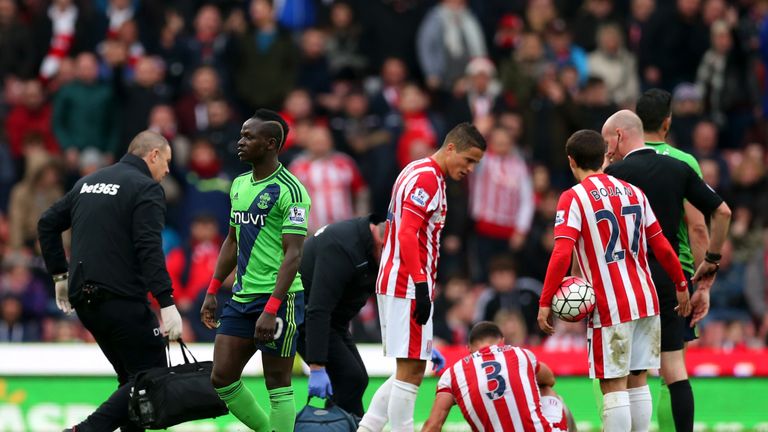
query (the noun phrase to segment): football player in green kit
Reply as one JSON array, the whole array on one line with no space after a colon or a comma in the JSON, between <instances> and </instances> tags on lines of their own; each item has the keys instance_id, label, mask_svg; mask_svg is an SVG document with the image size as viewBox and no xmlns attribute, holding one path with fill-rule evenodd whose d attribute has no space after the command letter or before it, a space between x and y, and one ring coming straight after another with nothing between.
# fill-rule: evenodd
<instances>
[{"instance_id":1,"label":"football player in green kit","mask_svg":"<svg viewBox=\"0 0 768 432\"><path fill-rule=\"evenodd\" d=\"M668 335L673 333L682 334L684 344L698 337L695 324L707 314L709 307L709 291L713 278L709 284L697 282L696 291L690 293L693 312L685 321L685 328L678 332L666 330L662 319L661 365L660 374L663 380L660 390L657 408L659 426L660 430L668 430L687 431L693 429L694 413L694 396L688 378L684 357L684 349L680 349L681 343ZM701 177L702 173L697 161L693 156L666 143L666 139L672 121L671 108L672 97L669 92L659 89L648 89L637 101L636 112L642 121L646 146L654 148L658 154L670 156L687 164ZM684 219L680 224L678 235L679 244L678 257L685 274L689 280L689 290L694 289L690 280L697 266L705 257L709 241L709 237L704 215L686 200L684 204Z\"/></svg>"},{"instance_id":2,"label":"football player in green kit","mask_svg":"<svg viewBox=\"0 0 768 432\"><path fill-rule=\"evenodd\" d=\"M296 411L291 380L291 372L296 351L297 327L304 319L303 288L298 271L310 210L310 199L304 187L277 159L288 132L288 126L276 112L261 109L243 124L237 147L239 159L252 165L252 170L234 179L230 193L231 207L229 232L221 248L214 274L201 310L201 319L208 328L217 328L214 350L214 361L211 380L214 387L233 415L254 431L293 432ZM268 416L241 380L242 370L257 350L261 351L265 382L269 393L271 409ZM232 269L236 269L232 298L226 303L218 323L215 318L216 304L215 294Z\"/></svg>"}]
</instances>

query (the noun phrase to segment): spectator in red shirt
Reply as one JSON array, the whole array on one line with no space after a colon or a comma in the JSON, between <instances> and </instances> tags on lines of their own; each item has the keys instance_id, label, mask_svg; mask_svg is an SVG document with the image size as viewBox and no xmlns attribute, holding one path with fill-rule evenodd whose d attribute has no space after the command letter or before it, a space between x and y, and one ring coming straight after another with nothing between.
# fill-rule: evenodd
<instances>
[{"instance_id":1,"label":"spectator in red shirt","mask_svg":"<svg viewBox=\"0 0 768 432\"><path fill-rule=\"evenodd\" d=\"M401 133L397 143L397 159L400 170L410 162L429 155L434 151L437 145L438 133L432 117L428 111L429 102L424 92L416 84L408 84L402 90L398 105L401 116Z\"/></svg>"},{"instance_id":2,"label":"spectator in red shirt","mask_svg":"<svg viewBox=\"0 0 768 432\"><path fill-rule=\"evenodd\" d=\"M202 304L202 298L198 298L203 294L213 274L221 242L218 223L215 217L205 214L200 214L193 219L190 228L190 238L185 245L171 250L166 257L166 263L174 291L174 297L180 312L188 318L189 323L199 323L199 319L191 319L192 314L196 317ZM205 328L201 325L193 326L196 334L196 341L201 339L199 331Z\"/></svg>"},{"instance_id":3,"label":"spectator in red shirt","mask_svg":"<svg viewBox=\"0 0 768 432\"><path fill-rule=\"evenodd\" d=\"M30 134L36 134L41 137L47 151L52 154L58 154L60 149L52 130L52 106L47 100L42 84L35 79L24 82L21 98L21 103L12 108L6 120L5 128L8 138L12 157L17 161L22 158L24 137Z\"/></svg>"},{"instance_id":4,"label":"spectator in red shirt","mask_svg":"<svg viewBox=\"0 0 768 432\"><path fill-rule=\"evenodd\" d=\"M186 246L172 250L166 259L174 290L174 296L181 310L186 310L192 306L198 294L207 287L214 270L220 243L218 224L215 217L203 214L199 214L192 222L190 229L190 238Z\"/></svg>"},{"instance_id":5,"label":"spectator in red shirt","mask_svg":"<svg viewBox=\"0 0 768 432\"><path fill-rule=\"evenodd\" d=\"M490 135L488 153L471 175L470 204L470 212L475 224L475 254L476 260L474 280L483 283L488 272L488 264L493 256L513 250L517 251L523 246L533 218L534 206L532 178L525 161L508 131L502 128L495 128Z\"/></svg>"},{"instance_id":6,"label":"spectator in red shirt","mask_svg":"<svg viewBox=\"0 0 768 432\"><path fill-rule=\"evenodd\" d=\"M280 112L281 117L283 117L289 126L289 130L293 130L296 123L302 120L313 118L314 108L312 98L306 89L298 88L291 91L286 97L283 104L283 108ZM285 141L281 151L285 151L293 146L295 137L289 134Z\"/></svg>"},{"instance_id":7,"label":"spectator in red shirt","mask_svg":"<svg viewBox=\"0 0 768 432\"><path fill-rule=\"evenodd\" d=\"M310 235L322 226L354 217L365 215L369 209L369 195L367 186L353 159L347 155L336 151L329 130L322 126L315 126L311 131L306 144L306 150L301 154L290 164L289 169L305 187L312 198L313 206L308 229Z\"/></svg>"}]
</instances>

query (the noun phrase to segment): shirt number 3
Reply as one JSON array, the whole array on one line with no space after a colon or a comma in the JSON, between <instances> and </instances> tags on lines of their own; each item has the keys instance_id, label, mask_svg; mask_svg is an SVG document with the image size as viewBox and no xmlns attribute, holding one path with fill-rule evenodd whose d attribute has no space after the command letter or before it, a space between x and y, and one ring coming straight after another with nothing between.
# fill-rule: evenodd
<instances>
[{"instance_id":1,"label":"shirt number 3","mask_svg":"<svg viewBox=\"0 0 768 432\"><path fill-rule=\"evenodd\" d=\"M486 361L481 364L481 366L486 375L488 392L484 393L489 399L494 400L503 397L507 385L504 377L500 375L502 368L500 363L496 361Z\"/></svg>"}]
</instances>

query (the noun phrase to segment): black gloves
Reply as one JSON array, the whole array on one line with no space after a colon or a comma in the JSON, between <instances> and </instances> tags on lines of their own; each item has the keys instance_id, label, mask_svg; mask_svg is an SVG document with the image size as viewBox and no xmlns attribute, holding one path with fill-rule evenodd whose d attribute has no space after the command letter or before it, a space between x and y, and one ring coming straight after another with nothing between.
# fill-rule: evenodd
<instances>
[{"instance_id":1,"label":"black gloves","mask_svg":"<svg viewBox=\"0 0 768 432\"><path fill-rule=\"evenodd\" d=\"M427 282L420 282L415 284L415 298L416 306L412 316L419 325L425 325L430 317L432 305L430 300L428 286Z\"/></svg>"}]
</instances>

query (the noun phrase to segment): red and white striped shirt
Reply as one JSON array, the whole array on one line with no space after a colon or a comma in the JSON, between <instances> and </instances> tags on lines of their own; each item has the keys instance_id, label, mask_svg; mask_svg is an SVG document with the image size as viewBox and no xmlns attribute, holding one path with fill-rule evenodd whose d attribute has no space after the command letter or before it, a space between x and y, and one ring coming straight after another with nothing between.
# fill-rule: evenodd
<instances>
[{"instance_id":1,"label":"red and white striped shirt","mask_svg":"<svg viewBox=\"0 0 768 432\"><path fill-rule=\"evenodd\" d=\"M439 166L432 158L423 158L410 163L400 173L393 187L392 197L389 205L385 235L376 287L379 294L411 299L415 298L415 284L402 260L401 245L398 237L404 211L412 212L423 219L414 244L418 244L419 254L418 268L427 275L426 279L429 287L429 294L431 299L435 281L439 255L440 235L445 222L447 210L445 178Z\"/></svg>"},{"instance_id":2,"label":"red and white striped shirt","mask_svg":"<svg viewBox=\"0 0 768 432\"><path fill-rule=\"evenodd\" d=\"M510 154L495 154L488 151L485 156L470 177L470 205L471 215L476 224L476 231L484 235L502 238L508 238L516 232L527 233L530 227L534 212L533 188L530 173L524 160L517 152Z\"/></svg>"},{"instance_id":3,"label":"red and white striped shirt","mask_svg":"<svg viewBox=\"0 0 768 432\"><path fill-rule=\"evenodd\" d=\"M579 184L561 194L557 209L554 231L555 238L564 237L573 239L576 243L577 260L583 275L594 287L597 304L589 324L594 327L608 326L659 314L658 298L647 259L648 239L661 234L661 228L644 193L635 186L605 174L589 175Z\"/></svg>"},{"instance_id":4,"label":"red and white striped shirt","mask_svg":"<svg viewBox=\"0 0 768 432\"><path fill-rule=\"evenodd\" d=\"M542 431L547 432L552 431L552 427L542 414L539 389L535 378L539 365L533 353L526 349L507 345L493 345L474 352L456 363L443 373L438 383L437 392L446 392L453 396L467 422L475 432L486 431Z\"/></svg>"},{"instance_id":5,"label":"red and white striped shirt","mask_svg":"<svg viewBox=\"0 0 768 432\"><path fill-rule=\"evenodd\" d=\"M333 152L327 156L317 159L312 159L306 154L299 155L290 165L289 169L305 187L312 198L313 207L308 223L308 231L313 232L325 225L355 217L355 212L353 202L353 196L365 188L366 184L353 159L343 153Z\"/></svg>"}]
</instances>

